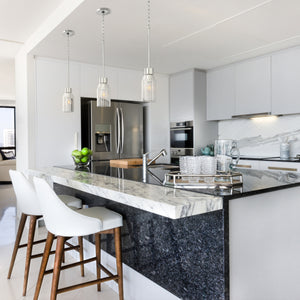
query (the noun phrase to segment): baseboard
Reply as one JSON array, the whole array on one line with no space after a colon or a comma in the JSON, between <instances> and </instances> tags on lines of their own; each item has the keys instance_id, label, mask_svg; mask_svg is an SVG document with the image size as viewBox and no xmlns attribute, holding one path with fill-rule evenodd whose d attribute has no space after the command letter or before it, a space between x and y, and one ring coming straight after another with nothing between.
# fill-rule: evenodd
<instances>
[{"instance_id":1,"label":"baseboard","mask_svg":"<svg viewBox=\"0 0 300 300\"><path fill-rule=\"evenodd\" d=\"M123 270L124 292L124 299L127 300L179 300L179 298L172 294L155 283L139 273L134 270L123 263ZM101 249L101 263L109 270L114 274L116 273L115 258L106 252ZM84 239L84 258L86 259L95 256L95 245ZM96 274L96 270L95 263L90 263L85 265L88 270L95 274ZM114 291L118 293L118 285L113 281L106 282ZM79 259L78 253L74 251L67 252L72 255L74 258ZM73 244L77 244L77 237L70 240ZM102 276L104 277L107 275L103 272Z\"/></svg>"}]
</instances>

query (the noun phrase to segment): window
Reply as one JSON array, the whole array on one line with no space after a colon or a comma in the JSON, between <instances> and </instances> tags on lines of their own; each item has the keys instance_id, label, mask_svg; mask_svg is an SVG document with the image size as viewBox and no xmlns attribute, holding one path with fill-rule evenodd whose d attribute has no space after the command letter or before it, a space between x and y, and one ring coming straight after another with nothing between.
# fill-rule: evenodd
<instances>
[{"instance_id":1,"label":"window","mask_svg":"<svg viewBox=\"0 0 300 300\"><path fill-rule=\"evenodd\" d=\"M8 107L0 106L0 149L9 150L11 149L15 151L16 142L15 133L15 107Z\"/></svg>"}]
</instances>

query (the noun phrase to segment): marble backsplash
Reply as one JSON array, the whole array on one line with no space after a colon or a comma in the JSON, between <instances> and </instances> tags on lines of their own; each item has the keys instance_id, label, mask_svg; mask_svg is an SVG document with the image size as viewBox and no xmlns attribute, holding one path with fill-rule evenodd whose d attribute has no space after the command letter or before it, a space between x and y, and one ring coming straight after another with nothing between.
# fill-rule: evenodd
<instances>
[{"instance_id":1,"label":"marble backsplash","mask_svg":"<svg viewBox=\"0 0 300 300\"><path fill-rule=\"evenodd\" d=\"M287 139L290 141L290 152L291 158L297 154L300 154L300 115L291 115L289 116L273 117L249 119L238 119L222 121L219 121L218 126L218 133L219 139L232 139L237 140L241 155L258 156L267 156L271 157L280 155L280 142Z\"/></svg>"}]
</instances>

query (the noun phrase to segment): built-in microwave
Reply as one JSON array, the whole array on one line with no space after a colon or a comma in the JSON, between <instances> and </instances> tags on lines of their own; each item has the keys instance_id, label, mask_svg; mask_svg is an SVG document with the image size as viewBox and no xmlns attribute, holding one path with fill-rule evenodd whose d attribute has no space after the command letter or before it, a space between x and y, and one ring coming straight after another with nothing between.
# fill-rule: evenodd
<instances>
[{"instance_id":1,"label":"built-in microwave","mask_svg":"<svg viewBox=\"0 0 300 300\"><path fill-rule=\"evenodd\" d=\"M170 136L171 148L193 148L194 146L193 139L194 141L193 134L193 121L186 121L184 122L172 122L170 125Z\"/></svg>"},{"instance_id":2,"label":"built-in microwave","mask_svg":"<svg viewBox=\"0 0 300 300\"><path fill-rule=\"evenodd\" d=\"M172 122L170 125L170 132L171 154L171 163L175 163L178 164L179 162L179 157L182 156L190 155L194 155L194 148L193 125L193 121L186 121L182 122Z\"/></svg>"}]
</instances>

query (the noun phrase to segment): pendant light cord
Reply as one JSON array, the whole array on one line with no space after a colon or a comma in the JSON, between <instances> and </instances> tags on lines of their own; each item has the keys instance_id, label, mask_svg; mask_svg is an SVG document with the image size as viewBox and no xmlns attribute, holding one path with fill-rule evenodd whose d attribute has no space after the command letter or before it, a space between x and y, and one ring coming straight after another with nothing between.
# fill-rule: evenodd
<instances>
[{"instance_id":1,"label":"pendant light cord","mask_svg":"<svg viewBox=\"0 0 300 300\"><path fill-rule=\"evenodd\" d=\"M147 37L148 53L148 67L149 69L151 65L150 58L150 0L148 0L147 3Z\"/></svg>"},{"instance_id":2,"label":"pendant light cord","mask_svg":"<svg viewBox=\"0 0 300 300\"><path fill-rule=\"evenodd\" d=\"M103 73L103 77L105 77L105 33L104 20L104 16L105 16L103 12L102 15L102 20L101 27L102 39L101 43L102 47L102 63Z\"/></svg>"},{"instance_id":3,"label":"pendant light cord","mask_svg":"<svg viewBox=\"0 0 300 300\"><path fill-rule=\"evenodd\" d=\"M70 56L70 33L67 33L67 87L69 90L70 86L70 68L69 66L70 62L69 64Z\"/></svg>"}]
</instances>

